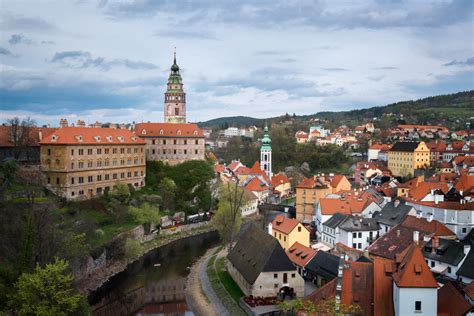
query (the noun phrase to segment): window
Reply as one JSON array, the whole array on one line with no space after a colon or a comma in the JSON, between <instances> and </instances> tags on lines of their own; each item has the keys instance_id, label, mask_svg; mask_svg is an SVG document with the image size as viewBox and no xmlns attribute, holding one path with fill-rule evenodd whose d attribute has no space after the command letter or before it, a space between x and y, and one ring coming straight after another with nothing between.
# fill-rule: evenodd
<instances>
[{"instance_id":1,"label":"window","mask_svg":"<svg viewBox=\"0 0 474 316\"><path fill-rule=\"evenodd\" d=\"M274 273L274 277L275 279L278 278L278 274L276 273Z\"/></svg>"},{"instance_id":2,"label":"window","mask_svg":"<svg viewBox=\"0 0 474 316\"><path fill-rule=\"evenodd\" d=\"M296 277L295 273L292 273L291 277L294 278Z\"/></svg>"},{"instance_id":3,"label":"window","mask_svg":"<svg viewBox=\"0 0 474 316\"><path fill-rule=\"evenodd\" d=\"M49 176L47 179L47 183L50 184L51 180Z\"/></svg>"},{"instance_id":4,"label":"window","mask_svg":"<svg viewBox=\"0 0 474 316\"><path fill-rule=\"evenodd\" d=\"M452 271L451 267L448 267L447 269L448 273L451 273Z\"/></svg>"},{"instance_id":5,"label":"window","mask_svg":"<svg viewBox=\"0 0 474 316\"><path fill-rule=\"evenodd\" d=\"M102 181L102 175L97 175L97 181Z\"/></svg>"},{"instance_id":6,"label":"window","mask_svg":"<svg viewBox=\"0 0 474 316\"><path fill-rule=\"evenodd\" d=\"M358 234L358 238L362 238L362 233L360 231Z\"/></svg>"},{"instance_id":7,"label":"window","mask_svg":"<svg viewBox=\"0 0 474 316\"><path fill-rule=\"evenodd\" d=\"M132 174L131 172L128 172L127 175L128 178L130 178Z\"/></svg>"},{"instance_id":8,"label":"window","mask_svg":"<svg viewBox=\"0 0 474 316\"><path fill-rule=\"evenodd\" d=\"M71 149L71 156L75 155L74 154L74 149Z\"/></svg>"},{"instance_id":9,"label":"window","mask_svg":"<svg viewBox=\"0 0 474 316\"><path fill-rule=\"evenodd\" d=\"M84 183L84 178L83 177L79 177L78 181L80 184Z\"/></svg>"},{"instance_id":10,"label":"window","mask_svg":"<svg viewBox=\"0 0 474 316\"><path fill-rule=\"evenodd\" d=\"M90 160L88 162L88 167L91 168L93 164L93 162L94 161Z\"/></svg>"},{"instance_id":11,"label":"window","mask_svg":"<svg viewBox=\"0 0 474 316\"><path fill-rule=\"evenodd\" d=\"M358 249L362 249L362 244L360 243L358 243Z\"/></svg>"},{"instance_id":12,"label":"window","mask_svg":"<svg viewBox=\"0 0 474 316\"><path fill-rule=\"evenodd\" d=\"M301 232L301 226L298 226L298 232Z\"/></svg>"},{"instance_id":13,"label":"window","mask_svg":"<svg viewBox=\"0 0 474 316\"><path fill-rule=\"evenodd\" d=\"M98 161L97 162L97 167L102 167L102 161L100 160Z\"/></svg>"},{"instance_id":14,"label":"window","mask_svg":"<svg viewBox=\"0 0 474 316\"><path fill-rule=\"evenodd\" d=\"M117 179L117 174L115 173L114 172L113 177L114 180Z\"/></svg>"},{"instance_id":15,"label":"window","mask_svg":"<svg viewBox=\"0 0 474 316\"><path fill-rule=\"evenodd\" d=\"M184 145L187 145L187 140L184 140Z\"/></svg>"},{"instance_id":16,"label":"window","mask_svg":"<svg viewBox=\"0 0 474 316\"><path fill-rule=\"evenodd\" d=\"M93 176L88 176L88 181L89 183L93 182Z\"/></svg>"},{"instance_id":17,"label":"window","mask_svg":"<svg viewBox=\"0 0 474 316\"><path fill-rule=\"evenodd\" d=\"M131 148L127 148L127 153L130 154L131 154Z\"/></svg>"},{"instance_id":18,"label":"window","mask_svg":"<svg viewBox=\"0 0 474 316\"><path fill-rule=\"evenodd\" d=\"M110 175L109 174L105 174L105 180L108 181L110 177Z\"/></svg>"},{"instance_id":19,"label":"window","mask_svg":"<svg viewBox=\"0 0 474 316\"><path fill-rule=\"evenodd\" d=\"M356 243L353 243L352 245L352 249L353 247L355 250L356 247Z\"/></svg>"},{"instance_id":20,"label":"window","mask_svg":"<svg viewBox=\"0 0 474 316\"><path fill-rule=\"evenodd\" d=\"M462 228L462 233L466 233L467 232L467 228L465 227Z\"/></svg>"},{"instance_id":21,"label":"window","mask_svg":"<svg viewBox=\"0 0 474 316\"><path fill-rule=\"evenodd\" d=\"M47 153L49 157L51 154L51 149L47 149Z\"/></svg>"},{"instance_id":22,"label":"window","mask_svg":"<svg viewBox=\"0 0 474 316\"><path fill-rule=\"evenodd\" d=\"M87 153L88 155L92 155L93 153L93 149L88 149Z\"/></svg>"},{"instance_id":23,"label":"window","mask_svg":"<svg viewBox=\"0 0 474 316\"><path fill-rule=\"evenodd\" d=\"M278 283L274 284L274 288L278 288L278 284L276 284Z\"/></svg>"},{"instance_id":24,"label":"window","mask_svg":"<svg viewBox=\"0 0 474 316\"><path fill-rule=\"evenodd\" d=\"M351 237L356 238L357 238L357 233L353 233L352 235L354 235Z\"/></svg>"},{"instance_id":25,"label":"window","mask_svg":"<svg viewBox=\"0 0 474 316\"><path fill-rule=\"evenodd\" d=\"M102 149L100 148L97 149L97 154L100 154L98 155L102 154Z\"/></svg>"},{"instance_id":26,"label":"window","mask_svg":"<svg viewBox=\"0 0 474 316\"><path fill-rule=\"evenodd\" d=\"M105 154L109 154L109 148L105 148L104 151Z\"/></svg>"},{"instance_id":27,"label":"window","mask_svg":"<svg viewBox=\"0 0 474 316\"><path fill-rule=\"evenodd\" d=\"M123 148L120 148L120 153L123 154L125 153L125 148L121 147Z\"/></svg>"},{"instance_id":28,"label":"window","mask_svg":"<svg viewBox=\"0 0 474 316\"><path fill-rule=\"evenodd\" d=\"M198 140L195 140L195 144L198 145Z\"/></svg>"},{"instance_id":29,"label":"window","mask_svg":"<svg viewBox=\"0 0 474 316\"><path fill-rule=\"evenodd\" d=\"M72 162L71 165L71 169L74 169L74 162Z\"/></svg>"},{"instance_id":30,"label":"window","mask_svg":"<svg viewBox=\"0 0 474 316\"><path fill-rule=\"evenodd\" d=\"M59 185L60 183L60 179L58 176L56 179L56 185Z\"/></svg>"},{"instance_id":31,"label":"window","mask_svg":"<svg viewBox=\"0 0 474 316\"><path fill-rule=\"evenodd\" d=\"M173 150L173 152L176 156L177 153L177 150L175 150L177 149Z\"/></svg>"},{"instance_id":32,"label":"window","mask_svg":"<svg viewBox=\"0 0 474 316\"><path fill-rule=\"evenodd\" d=\"M430 265L432 268L435 267L435 262L433 261L431 261Z\"/></svg>"},{"instance_id":33,"label":"window","mask_svg":"<svg viewBox=\"0 0 474 316\"><path fill-rule=\"evenodd\" d=\"M198 150L195 150L195 154L197 155L198 154Z\"/></svg>"},{"instance_id":34,"label":"window","mask_svg":"<svg viewBox=\"0 0 474 316\"><path fill-rule=\"evenodd\" d=\"M117 148L113 148L112 153L115 154L117 153Z\"/></svg>"},{"instance_id":35,"label":"window","mask_svg":"<svg viewBox=\"0 0 474 316\"><path fill-rule=\"evenodd\" d=\"M420 301L415 301L415 312L421 312L422 310L422 302Z\"/></svg>"}]
</instances>

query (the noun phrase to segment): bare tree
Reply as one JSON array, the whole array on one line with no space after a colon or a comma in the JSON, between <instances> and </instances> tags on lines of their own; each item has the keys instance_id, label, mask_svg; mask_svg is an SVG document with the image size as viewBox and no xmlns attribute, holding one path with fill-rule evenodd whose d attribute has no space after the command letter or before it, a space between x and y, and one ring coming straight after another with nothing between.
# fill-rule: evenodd
<instances>
[{"instance_id":1,"label":"bare tree","mask_svg":"<svg viewBox=\"0 0 474 316\"><path fill-rule=\"evenodd\" d=\"M35 140L33 136L33 129L35 126L35 121L28 117L28 118L21 120L17 117L9 119L6 122L10 129L10 139L13 145L14 149L14 158L18 160L24 155L26 157L26 161L30 159L29 154L29 148L34 144Z\"/></svg>"}]
</instances>

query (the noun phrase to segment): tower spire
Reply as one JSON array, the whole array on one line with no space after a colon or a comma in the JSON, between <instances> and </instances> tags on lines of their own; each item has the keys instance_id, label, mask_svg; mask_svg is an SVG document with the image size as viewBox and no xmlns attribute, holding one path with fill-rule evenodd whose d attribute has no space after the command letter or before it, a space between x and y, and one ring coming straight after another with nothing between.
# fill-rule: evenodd
<instances>
[{"instance_id":1,"label":"tower spire","mask_svg":"<svg viewBox=\"0 0 474 316\"><path fill-rule=\"evenodd\" d=\"M176 47L174 47L174 64L176 64Z\"/></svg>"}]
</instances>

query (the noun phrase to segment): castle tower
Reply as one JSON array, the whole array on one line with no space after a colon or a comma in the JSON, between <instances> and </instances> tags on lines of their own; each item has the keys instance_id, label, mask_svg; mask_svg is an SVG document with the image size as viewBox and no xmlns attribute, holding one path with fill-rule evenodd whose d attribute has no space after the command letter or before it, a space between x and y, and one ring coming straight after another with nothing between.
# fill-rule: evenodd
<instances>
[{"instance_id":1,"label":"castle tower","mask_svg":"<svg viewBox=\"0 0 474 316\"><path fill-rule=\"evenodd\" d=\"M262 145L260 149L260 162L261 168L267 175L271 180L272 176L272 155L271 140L269 136L269 131L267 126L265 126L264 131L264 136L262 140Z\"/></svg>"},{"instance_id":2,"label":"castle tower","mask_svg":"<svg viewBox=\"0 0 474 316\"><path fill-rule=\"evenodd\" d=\"M165 92L164 109L164 121L172 123L186 123L186 109L185 107L186 103L185 94L183 90L183 86L182 79L180 73L179 67L176 62L176 50L174 53L174 62L172 66L167 85L167 91Z\"/></svg>"}]
</instances>

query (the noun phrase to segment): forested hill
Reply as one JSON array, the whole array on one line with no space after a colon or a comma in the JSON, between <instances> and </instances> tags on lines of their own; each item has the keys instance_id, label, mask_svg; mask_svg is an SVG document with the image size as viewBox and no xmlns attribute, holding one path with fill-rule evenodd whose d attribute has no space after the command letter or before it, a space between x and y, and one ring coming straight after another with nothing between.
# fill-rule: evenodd
<instances>
[{"instance_id":1,"label":"forested hill","mask_svg":"<svg viewBox=\"0 0 474 316\"><path fill-rule=\"evenodd\" d=\"M471 118L474 118L474 90L452 94L429 97L417 100L403 101L383 106L348 111L334 112L320 112L310 115L283 115L283 116L261 119L243 116L217 118L207 121L197 123L202 127L206 127L249 126L253 125L262 126L268 121L268 124L278 121L293 119L304 121L314 118L317 118L351 126L357 125L373 118L391 114L398 119L403 115L404 122L415 124L447 124L459 120L458 124L461 125Z\"/></svg>"}]
</instances>

